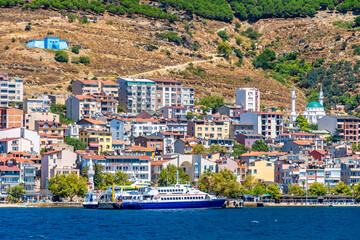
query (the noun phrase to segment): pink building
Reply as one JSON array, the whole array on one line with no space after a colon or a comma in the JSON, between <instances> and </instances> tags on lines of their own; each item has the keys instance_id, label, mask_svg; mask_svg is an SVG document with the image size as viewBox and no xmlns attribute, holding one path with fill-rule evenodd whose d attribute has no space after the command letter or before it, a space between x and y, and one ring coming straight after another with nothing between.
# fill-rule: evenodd
<instances>
[{"instance_id":1,"label":"pink building","mask_svg":"<svg viewBox=\"0 0 360 240\"><path fill-rule=\"evenodd\" d=\"M252 149L252 145L257 141L259 141L263 140L263 136L260 134L239 134L235 136L236 142L240 144L244 145L249 148Z\"/></svg>"}]
</instances>

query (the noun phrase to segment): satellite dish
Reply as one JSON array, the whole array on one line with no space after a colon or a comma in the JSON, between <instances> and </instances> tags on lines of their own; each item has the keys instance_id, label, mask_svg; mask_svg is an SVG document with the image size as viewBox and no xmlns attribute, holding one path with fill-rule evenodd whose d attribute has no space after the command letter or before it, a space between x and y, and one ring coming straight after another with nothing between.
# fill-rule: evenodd
<instances>
[{"instance_id":1,"label":"satellite dish","mask_svg":"<svg viewBox=\"0 0 360 240\"><path fill-rule=\"evenodd\" d=\"M125 125L124 128L125 131L130 131L131 130L131 126L129 125Z\"/></svg>"}]
</instances>

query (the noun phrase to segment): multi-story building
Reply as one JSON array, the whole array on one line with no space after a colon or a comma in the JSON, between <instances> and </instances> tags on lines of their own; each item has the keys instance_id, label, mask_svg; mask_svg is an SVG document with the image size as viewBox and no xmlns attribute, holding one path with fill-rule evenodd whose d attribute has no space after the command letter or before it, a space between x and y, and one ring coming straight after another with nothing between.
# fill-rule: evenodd
<instances>
[{"instance_id":1,"label":"multi-story building","mask_svg":"<svg viewBox=\"0 0 360 240\"><path fill-rule=\"evenodd\" d=\"M116 82L112 81L98 80L100 81L94 80L90 80L84 79L86 80L77 80L72 83L72 93L75 95L84 95L91 94L89 95L96 94L104 93L107 95L114 95L117 100L118 94L118 85Z\"/></svg>"},{"instance_id":2,"label":"multi-story building","mask_svg":"<svg viewBox=\"0 0 360 240\"><path fill-rule=\"evenodd\" d=\"M263 136L260 134L243 134L243 133L235 136L236 141L237 143L245 145L247 148L251 149L253 145L256 141L261 141L263 140Z\"/></svg>"},{"instance_id":3,"label":"multi-story building","mask_svg":"<svg viewBox=\"0 0 360 240\"><path fill-rule=\"evenodd\" d=\"M113 115L117 113L117 105L118 107L117 95L111 94L106 95L103 91L102 93L96 94L92 94L92 97L95 98L96 101L100 102L101 114L106 115L104 116L109 116Z\"/></svg>"},{"instance_id":4,"label":"multi-story building","mask_svg":"<svg viewBox=\"0 0 360 240\"><path fill-rule=\"evenodd\" d=\"M244 110L258 112L260 111L260 91L256 88L240 88L236 89L236 104L237 106L241 106Z\"/></svg>"},{"instance_id":5,"label":"multi-story building","mask_svg":"<svg viewBox=\"0 0 360 240\"><path fill-rule=\"evenodd\" d=\"M113 119L110 124L110 131L114 139L118 140L127 141L133 137L144 136L148 136L157 132L167 132L168 128L165 120L159 119L144 119L140 118L126 119L127 118L122 119L118 118L119 119Z\"/></svg>"},{"instance_id":6,"label":"multi-story building","mask_svg":"<svg viewBox=\"0 0 360 240\"><path fill-rule=\"evenodd\" d=\"M89 146L89 150L91 150L98 153L99 154L106 151L106 152L111 151L112 151L112 133L108 131L95 130L89 129L85 129L80 131L79 139L82 142L87 146Z\"/></svg>"},{"instance_id":7,"label":"multi-story building","mask_svg":"<svg viewBox=\"0 0 360 240\"><path fill-rule=\"evenodd\" d=\"M360 126L360 118L352 116L336 115L333 115L329 116L325 116L318 120L318 129L321 130L325 130L329 131L332 135L338 132L341 137L342 137L344 141L358 144L359 142Z\"/></svg>"},{"instance_id":8,"label":"multi-story building","mask_svg":"<svg viewBox=\"0 0 360 240\"><path fill-rule=\"evenodd\" d=\"M98 81L94 80L89 80L86 79L82 80L77 80L72 83L72 94L75 95L89 95L97 93L100 93L100 87Z\"/></svg>"},{"instance_id":9,"label":"multi-story building","mask_svg":"<svg viewBox=\"0 0 360 240\"><path fill-rule=\"evenodd\" d=\"M134 175L135 173L136 178L139 179L146 181L151 181L151 157L147 156L106 156L105 159L105 164L103 170L103 172L111 173L115 174L116 172L120 170L126 173L130 176Z\"/></svg>"},{"instance_id":10,"label":"multi-story building","mask_svg":"<svg viewBox=\"0 0 360 240\"><path fill-rule=\"evenodd\" d=\"M140 136L135 139L135 145L144 147L149 148L155 149L156 151L156 155L162 155L163 153L163 149L164 141L163 137L154 135L156 136Z\"/></svg>"},{"instance_id":11,"label":"multi-story building","mask_svg":"<svg viewBox=\"0 0 360 240\"><path fill-rule=\"evenodd\" d=\"M20 184L20 168L19 168L16 166L11 166L3 165L5 166L0 166L0 177L1 175L0 182L0 191L2 194L6 193L8 188L16 186Z\"/></svg>"},{"instance_id":12,"label":"multi-story building","mask_svg":"<svg viewBox=\"0 0 360 240\"><path fill-rule=\"evenodd\" d=\"M194 90L193 88L183 87L182 90L182 106L187 107L185 108L190 109L194 107Z\"/></svg>"},{"instance_id":13,"label":"multi-story building","mask_svg":"<svg viewBox=\"0 0 360 240\"><path fill-rule=\"evenodd\" d=\"M18 159L18 165L20 169L20 181L23 185L24 189L27 193L34 193L35 191L35 182L36 172L37 170L34 162L29 159Z\"/></svg>"},{"instance_id":14,"label":"multi-story building","mask_svg":"<svg viewBox=\"0 0 360 240\"><path fill-rule=\"evenodd\" d=\"M97 116L102 113L101 112L101 102L98 101L93 97L89 95L70 95L70 96L66 101L66 105L67 109L66 113L68 117L72 118L73 121L76 122L83 118L92 118Z\"/></svg>"},{"instance_id":15,"label":"multi-story building","mask_svg":"<svg viewBox=\"0 0 360 240\"><path fill-rule=\"evenodd\" d=\"M32 144L31 140L19 137L16 137L12 138L4 138L0 139L0 153L8 153L12 151L19 152L31 152L32 150Z\"/></svg>"},{"instance_id":16,"label":"multi-story building","mask_svg":"<svg viewBox=\"0 0 360 240\"><path fill-rule=\"evenodd\" d=\"M30 152L34 154L35 155L39 155L40 153L40 137L38 132L26 129L21 127L21 128L0 129L0 136L3 138L23 138L31 141L31 143Z\"/></svg>"},{"instance_id":17,"label":"multi-story building","mask_svg":"<svg viewBox=\"0 0 360 240\"><path fill-rule=\"evenodd\" d=\"M269 161L265 160L259 160L248 164L248 174L249 174L253 176L257 179L264 181L274 182L275 180L275 166L274 162Z\"/></svg>"},{"instance_id":18,"label":"multi-story building","mask_svg":"<svg viewBox=\"0 0 360 240\"><path fill-rule=\"evenodd\" d=\"M262 134L265 138L274 139L279 135L283 133L283 114L275 112L248 112L241 114L240 123L243 124L253 124L254 133L258 134Z\"/></svg>"},{"instance_id":19,"label":"multi-story building","mask_svg":"<svg viewBox=\"0 0 360 240\"><path fill-rule=\"evenodd\" d=\"M46 134L57 134L62 136L63 138L65 135L65 130L67 129L67 125L66 124L52 121L36 121L35 124L35 131L39 132L39 134L45 133Z\"/></svg>"},{"instance_id":20,"label":"multi-story building","mask_svg":"<svg viewBox=\"0 0 360 240\"><path fill-rule=\"evenodd\" d=\"M353 156L341 159L341 181L342 181L346 184L350 185L354 184L358 184L360 181L360 159L359 155L353 155Z\"/></svg>"},{"instance_id":21,"label":"multi-story building","mask_svg":"<svg viewBox=\"0 0 360 240\"><path fill-rule=\"evenodd\" d=\"M68 94L55 94L53 95L48 95L51 103L54 104L58 104L65 105L66 98L67 100L69 96Z\"/></svg>"},{"instance_id":22,"label":"multi-story building","mask_svg":"<svg viewBox=\"0 0 360 240\"><path fill-rule=\"evenodd\" d=\"M188 135L199 138L210 139L229 139L230 137L230 123L227 121L219 121L199 120L188 121Z\"/></svg>"},{"instance_id":23,"label":"multi-story building","mask_svg":"<svg viewBox=\"0 0 360 240\"><path fill-rule=\"evenodd\" d=\"M237 106L233 106L225 105L220 107L219 106L218 113L221 115L227 115L231 120L235 121L239 121L240 119L240 115L246 111L241 107Z\"/></svg>"},{"instance_id":24,"label":"multi-story building","mask_svg":"<svg viewBox=\"0 0 360 240\"><path fill-rule=\"evenodd\" d=\"M41 188L43 189L47 186L47 182L50 178L54 177L58 174L60 175L65 174L67 175L75 172L78 176L80 171L76 167L77 154L68 150L58 150L54 151L46 152L41 155Z\"/></svg>"},{"instance_id":25,"label":"multi-story building","mask_svg":"<svg viewBox=\"0 0 360 240\"><path fill-rule=\"evenodd\" d=\"M19 78L15 77L16 78L8 78L7 74L0 74L0 106L3 107L8 107L10 102L14 103L18 103L23 102L23 80Z\"/></svg>"},{"instance_id":26,"label":"multi-story building","mask_svg":"<svg viewBox=\"0 0 360 240\"><path fill-rule=\"evenodd\" d=\"M168 128L168 132L170 132L174 134L179 134L183 136L184 137L187 133L187 128L188 124L186 119L167 119L166 122L166 124Z\"/></svg>"},{"instance_id":27,"label":"multi-story building","mask_svg":"<svg viewBox=\"0 0 360 240\"><path fill-rule=\"evenodd\" d=\"M0 108L0 129L12 128L21 127L23 126L23 118L24 114L22 110L7 107L4 107Z\"/></svg>"},{"instance_id":28,"label":"multi-story building","mask_svg":"<svg viewBox=\"0 0 360 240\"><path fill-rule=\"evenodd\" d=\"M56 114L49 112L31 112L33 113L24 114L24 127L27 129L31 130L35 130L35 122L40 120L45 121L50 121L59 122L60 120L60 116L57 114Z\"/></svg>"},{"instance_id":29,"label":"multi-story building","mask_svg":"<svg viewBox=\"0 0 360 240\"><path fill-rule=\"evenodd\" d=\"M162 114L163 118L167 119L171 118L172 119L182 119L186 120L187 112L187 108L183 106L168 106L161 108L161 110L160 110Z\"/></svg>"},{"instance_id":30,"label":"multi-story building","mask_svg":"<svg viewBox=\"0 0 360 240\"><path fill-rule=\"evenodd\" d=\"M122 78L120 78L116 81L119 85L119 89L118 93L119 97L119 105L126 109L130 113L139 113L143 111L147 111L147 112L156 110L156 102L155 104L156 96L156 82L146 79Z\"/></svg>"},{"instance_id":31,"label":"multi-story building","mask_svg":"<svg viewBox=\"0 0 360 240\"><path fill-rule=\"evenodd\" d=\"M156 109L160 109L167 106L181 106L182 104L182 83L178 81L174 80L160 79L149 79L156 83Z\"/></svg>"},{"instance_id":32,"label":"multi-story building","mask_svg":"<svg viewBox=\"0 0 360 240\"><path fill-rule=\"evenodd\" d=\"M48 96L49 95L42 95L35 98L25 98L24 101L23 110L24 108L25 113L40 112L49 112L50 110L51 101L50 100Z\"/></svg>"}]
</instances>

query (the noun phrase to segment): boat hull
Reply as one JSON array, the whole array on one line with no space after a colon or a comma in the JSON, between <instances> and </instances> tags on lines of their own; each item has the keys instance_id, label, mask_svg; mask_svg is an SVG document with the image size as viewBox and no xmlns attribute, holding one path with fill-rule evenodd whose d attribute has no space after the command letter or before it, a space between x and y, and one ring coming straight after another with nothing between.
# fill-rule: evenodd
<instances>
[{"instance_id":1,"label":"boat hull","mask_svg":"<svg viewBox=\"0 0 360 240\"><path fill-rule=\"evenodd\" d=\"M98 208L98 203L83 203L83 208L90 209L94 209Z\"/></svg>"},{"instance_id":2,"label":"boat hull","mask_svg":"<svg viewBox=\"0 0 360 240\"><path fill-rule=\"evenodd\" d=\"M121 209L175 209L196 208L222 208L225 202L225 199L213 199L215 200L201 201L190 201L168 202L123 202L121 207L123 208Z\"/></svg>"}]
</instances>

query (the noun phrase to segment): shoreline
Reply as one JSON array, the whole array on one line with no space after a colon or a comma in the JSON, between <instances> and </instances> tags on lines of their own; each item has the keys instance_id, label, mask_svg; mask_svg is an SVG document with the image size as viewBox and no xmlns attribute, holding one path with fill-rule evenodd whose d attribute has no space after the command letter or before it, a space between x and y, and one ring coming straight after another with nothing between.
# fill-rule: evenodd
<instances>
[{"instance_id":1,"label":"shoreline","mask_svg":"<svg viewBox=\"0 0 360 240\"><path fill-rule=\"evenodd\" d=\"M242 208L256 208L263 207L267 208L276 207L360 207L360 204L309 204L311 203L305 204L293 204L281 203L277 204L273 203L253 202L245 202ZM82 203L76 202L70 202L66 203L62 202L54 202L50 203L2 203L0 204L0 208L82 208ZM228 206L227 205L226 209L235 209L240 207Z\"/></svg>"}]
</instances>

